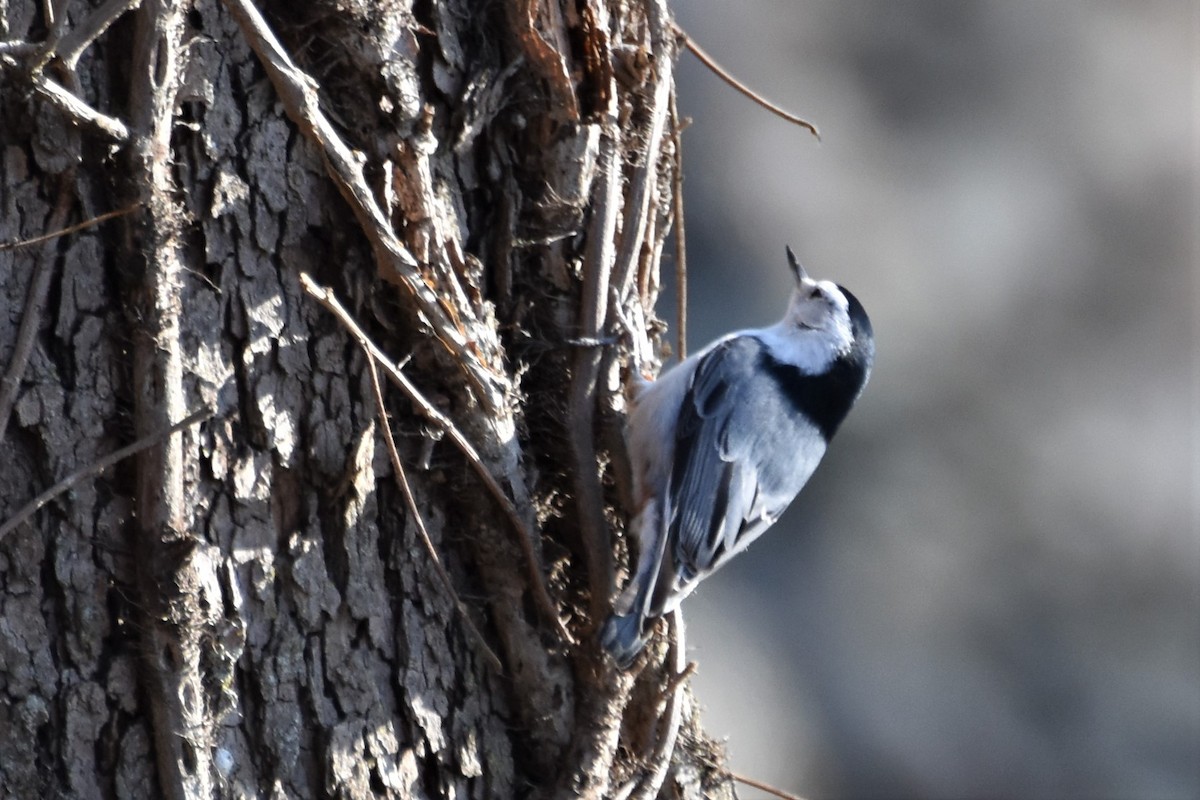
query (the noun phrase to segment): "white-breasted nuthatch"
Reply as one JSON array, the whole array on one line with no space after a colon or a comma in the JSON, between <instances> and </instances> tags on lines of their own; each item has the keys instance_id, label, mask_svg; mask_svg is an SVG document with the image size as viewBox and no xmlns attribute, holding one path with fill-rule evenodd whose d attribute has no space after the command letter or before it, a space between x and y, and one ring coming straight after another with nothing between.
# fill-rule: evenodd
<instances>
[{"instance_id":1,"label":"white-breasted nuthatch","mask_svg":"<svg viewBox=\"0 0 1200 800\"><path fill-rule=\"evenodd\" d=\"M631 461L637 514L633 523L639 542L638 566L601 631L602 644L620 666L627 667L644 645L654 619L672 611L706 577L744 549L776 521L810 478L832 437L865 386L874 360L873 330L864 308L852 294L834 283L810 279L788 247L787 254L796 282L784 319L770 327L736 332L715 341L641 389L627 422L626 435Z\"/></svg>"}]
</instances>

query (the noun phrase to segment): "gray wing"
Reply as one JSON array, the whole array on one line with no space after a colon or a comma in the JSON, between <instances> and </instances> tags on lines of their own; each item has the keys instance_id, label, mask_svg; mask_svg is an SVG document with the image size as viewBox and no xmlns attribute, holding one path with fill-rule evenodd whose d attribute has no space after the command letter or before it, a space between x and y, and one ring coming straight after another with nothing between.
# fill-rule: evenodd
<instances>
[{"instance_id":1,"label":"gray wing","mask_svg":"<svg viewBox=\"0 0 1200 800\"><path fill-rule=\"evenodd\" d=\"M826 441L820 430L799 412L788 386L794 387L797 375L780 376L781 366L766 353L763 343L751 336L740 336L723 342L701 358L681 407L677 423L675 449L669 488L671 541L675 542L676 591L719 567L728 558L745 547L776 520L808 480L825 451Z\"/></svg>"}]
</instances>

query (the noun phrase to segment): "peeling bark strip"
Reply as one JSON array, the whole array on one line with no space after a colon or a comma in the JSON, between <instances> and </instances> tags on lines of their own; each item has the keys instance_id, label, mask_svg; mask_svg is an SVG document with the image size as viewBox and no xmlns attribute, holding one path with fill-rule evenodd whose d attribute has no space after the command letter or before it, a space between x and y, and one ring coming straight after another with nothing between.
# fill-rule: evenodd
<instances>
[{"instance_id":1,"label":"peeling bark strip","mask_svg":"<svg viewBox=\"0 0 1200 800\"><path fill-rule=\"evenodd\" d=\"M701 732L688 689L680 620L671 619L632 672L618 672L602 654L593 632L608 610L616 563L625 564L621 373L658 364L650 333L661 255L677 216L678 140L665 134L676 45L665 0L452 0L286 4L233 0L106 0L92 4L9 0L0 58L0 241L30 240L64 224L123 206L139 210L107 225L69 228L45 247L1 251L0 329L6 457L0 460L0 523L0 584L0 786L14 797L730 797L723 757ZM306 276L343 301L335 320L307 295ZM216 410L198 425L184 415L197 406ZM375 379L376 360L400 392ZM383 354L407 356L403 374Z\"/></svg>"}]
</instances>

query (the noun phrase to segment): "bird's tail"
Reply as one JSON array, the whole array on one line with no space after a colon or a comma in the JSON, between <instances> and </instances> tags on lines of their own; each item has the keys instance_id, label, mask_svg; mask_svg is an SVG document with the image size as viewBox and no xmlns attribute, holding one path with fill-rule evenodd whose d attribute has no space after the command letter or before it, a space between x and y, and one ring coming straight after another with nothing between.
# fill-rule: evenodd
<instances>
[{"instance_id":1,"label":"bird's tail","mask_svg":"<svg viewBox=\"0 0 1200 800\"><path fill-rule=\"evenodd\" d=\"M644 507L632 525L638 532L639 550L638 569L614 603L613 613L608 617L601 630L601 644L621 669L627 668L648 642L647 630L652 620L661 612L654 604L655 588L660 584L667 537L662 525L662 513L660 501L652 499Z\"/></svg>"},{"instance_id":2,"label":"bird's tail","mask_svg":"<svg viewBox=\"0 0 1200 800\"><path fill-rule=\"evenodd\" d=\"M611 614L601 630L601 643L621 669L626 669L645 645L647 640L642 631L643 625L643 617L636 608L625 615Z\"/></svg>"}]
</instances>

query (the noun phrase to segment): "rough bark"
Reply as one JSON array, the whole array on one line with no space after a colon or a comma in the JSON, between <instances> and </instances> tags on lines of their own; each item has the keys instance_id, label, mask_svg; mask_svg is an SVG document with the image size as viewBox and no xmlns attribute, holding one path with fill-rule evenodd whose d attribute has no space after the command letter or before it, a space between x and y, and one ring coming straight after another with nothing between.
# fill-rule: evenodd
<instances>
[{"instance_id":1,"label":"rough bark","mask_svg":"<svg viewBox=\"0 0 1200 800\"><path fill-rule=\"evenodd\" d=\"M624 559L620 421L630 345L649 353L660 256L672 223L672 178L679 165L666 127L675 46L662 0L336 2L255 7L243 0L0 1L0 241L19 242L121 208L130 213L30 246L0 251L0 521L20 520L0 537L0 783L9 797L334 797L703 796L732 794L718 751L701 733L689 695L673 679L684 666L675 622L631 673L618 673L600 654L594 634ZM359 341L302 287L301 274L332 290L381 351L399 359L419 398L384 384L385 406L421 519L408 512L383 443L369 359ZM152 443L98 476L84 476L32 515L15 517L29 499L135 440ZM418 538L423 523L482 642L474 637ZM208 409L200 423L161 435L193 411Z\"/></svg>"}]
</instances>

